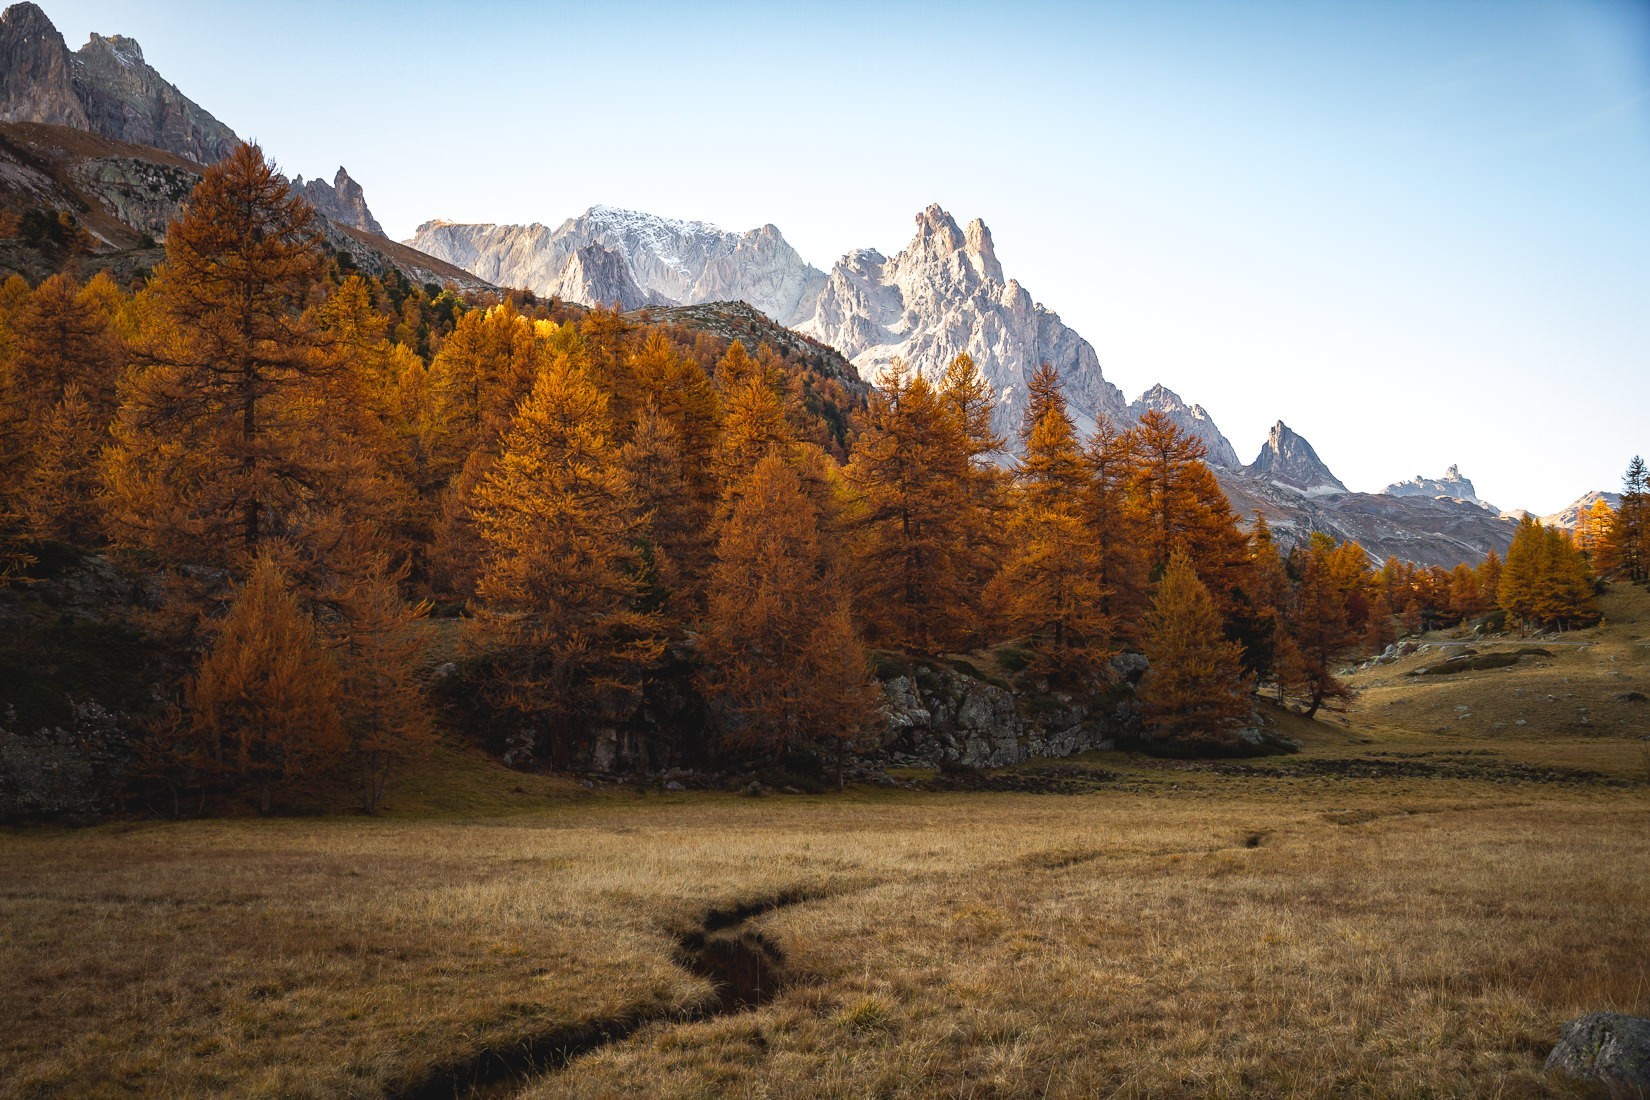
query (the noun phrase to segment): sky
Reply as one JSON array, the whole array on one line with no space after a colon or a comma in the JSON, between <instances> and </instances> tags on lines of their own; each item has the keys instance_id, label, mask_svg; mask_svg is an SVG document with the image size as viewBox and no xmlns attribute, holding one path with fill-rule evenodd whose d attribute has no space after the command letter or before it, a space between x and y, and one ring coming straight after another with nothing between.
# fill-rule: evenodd
<instances>
[{"instance_id":1,"label":"sky","mask_svg":"<svg viewBox=\"0 0 1650 1100\"><path fill-rule=\"evenodd\" d=\"M93 31L131 36L165 77L293 174L329 179L344 164L391 236L404 240L426 219L556 224L598 202L745 230L771 222L817 267L858 246L898 252L928 202L990 226L1004 270L1094 345L1107 377L1131 399L1158 381L1207 409L1247 462L1279 418L1304 436L1350 489L1366 491L1457 463L1487 501L1551 514L1588 489L1616 489L1631 456L1650 451L1650 3L1645 0L1056 3L795 3L311 2L39 0L74 49Z\"/></svg>"}]
</instances>

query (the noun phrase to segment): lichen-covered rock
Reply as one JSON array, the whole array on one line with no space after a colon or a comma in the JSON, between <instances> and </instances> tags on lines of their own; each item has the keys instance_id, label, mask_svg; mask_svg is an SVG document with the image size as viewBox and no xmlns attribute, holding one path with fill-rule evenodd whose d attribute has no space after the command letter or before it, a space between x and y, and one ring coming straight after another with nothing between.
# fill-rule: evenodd
<instances>
[{"instance_id":1,"label":"lichen-covered rock","mask_svg":"<svg viewBox=\"0 0 1650 1100\"><path fill-rule=\"evenodd\" d=\"M881 752L891 764L910 766L982 768L1018 764L1031 759L1059 757L1110 746L1133 722L1133 708L1127 705L1096 707L1094 701L1056 693L1021 696L1004 686L946 666L926 664L883 681L884 702L882 712L885 726Z\"/></svg>"},{"instance_id":2,"label":"lichen-covered rock","mask_svg":"<svg viewBox=\"0 0 1650 1100\"><path fill-rule=\"evenodd\" d=\"M1608 1012L1598 1012L1569 1021L1561 1030L1559 1041L1547 1059L1546 1068L1572 1077L1600 1082L1613 1098L1650 1097L1650 1019Z\"/></svg>"}]
</instances>

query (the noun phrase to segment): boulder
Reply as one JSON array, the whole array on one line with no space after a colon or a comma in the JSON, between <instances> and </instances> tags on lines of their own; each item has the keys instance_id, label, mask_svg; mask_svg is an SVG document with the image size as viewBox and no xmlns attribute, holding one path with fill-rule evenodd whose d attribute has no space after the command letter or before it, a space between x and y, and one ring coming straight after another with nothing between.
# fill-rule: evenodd
<instances>
[{"instance_id":1,"label":"boulder","mask_svg":"<svg viewBox=\"0 0 1650 1100\"><path fill-rule=\"evenodd\" d=\"M1545 1062L1547 1070L1602 1084L1613 1098L1650 1097L1650 1019L1608 1012L1598 1012L1569 1021L1562 1027L1559 1041Z\"/></svg>"}]
</instances>

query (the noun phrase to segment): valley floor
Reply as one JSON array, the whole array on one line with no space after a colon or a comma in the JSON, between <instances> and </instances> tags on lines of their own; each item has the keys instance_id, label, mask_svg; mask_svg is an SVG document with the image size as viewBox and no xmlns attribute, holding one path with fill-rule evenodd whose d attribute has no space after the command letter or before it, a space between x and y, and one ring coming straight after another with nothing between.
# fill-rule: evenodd
<instances>
[{"instance_id":1,"label":"valley floor","mask_svg":"<svg viewBox=\"0 0 1650 1100\"><path fill-rule=\"evenodd\" d=\"M856 790L840 796L603 793L445 758L405 785L401 812L379 819L215 821L0 833L0 1095L436 1095L534 1063L540 1069L485 1095L613 1096L1571 1095L1541 1069L1563 1020L1598 1009L1650 1015L1650 768L1626 692L1650 684L1646 602L1634 593L1577 646L1512 667L1441 677L1405 677L1436 650L1358 674L1364 693L1344 722L1284 721L1307 745L1299 756L1230 763L1171 762L1108 754L1068 763L1061 794ZM733 963L716 972L750 988L720 1000L704 974L716 940Z\"/></svg>"}]
</instances>

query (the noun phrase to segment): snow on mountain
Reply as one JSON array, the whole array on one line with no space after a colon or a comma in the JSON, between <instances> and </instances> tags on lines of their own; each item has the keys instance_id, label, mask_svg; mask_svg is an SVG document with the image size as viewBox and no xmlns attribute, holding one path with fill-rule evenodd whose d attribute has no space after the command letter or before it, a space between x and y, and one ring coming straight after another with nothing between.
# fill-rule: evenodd
<instances>
[{"instance_id":1,"label":"snow on mountain","mask_svg":"<svg viewBox=\"0 0 1650 1100\"><path fill-rule=\"evenodd\" d=\"M1158 383L1127 407L1127 417L1131 423L1154 410L1166 415L1178 428L1203 442L1207 450L1206 460L1212 465L1234 470L1241 469L1243 465L1232 445L1220 431L1207 411L1199 404L1188 404L1175 393Z\"/></svg>"},{"instance_id":2,"label":"snow on mountain","mask_svg":"<svg viewBox=\"0 0 1650 1100\"><path fill-rule=\"evenodd\" d=\"M804 262L772 224L742 233L727 232L705 222L670 219L646 213L598 205L556 227L453 223L439 220L423 223L407 244L465 268L497 285L524 287L544 296L558 295L589 305L608 304L617 299L594 299L563 292L581 282L579 274L567 272L569 265L582 264L581 252L594 244L622 259L636 288L654 304L697 304L714 301L746 301L782 324L794 326L811 314L826 275Z\"/></svg>"},{"instance_id":3,"label":"snow on mountain","mask_svg":"<svg viewBox=\"0 0 1650 1100\"><path fill-rule=\"evenodd\" d=\"M1290 429L1281 420L1276 422L1257 457L1245 470L1247 474L1277 486L1309 496L1322 496L1332 494L1346 494L1348 490L1320 459L1308 441Z\"/></svg>"},{"instance_id":4,"label":"snow on mountain","mask_svg":"<svg viewBox=\"0 0 1650 1100\"><path fill-rule=\"evenodd\" d=\"M1414 478L1388 485L1382 492L1388 495L1403 497L1445 497L1471 502L1492 510L1496 510L1477 496L1472 482L1460 474L1458 466L1452 464L1441 478L1428 478L1418 474Z\"/></svg>"},{"instance_id":5,"label":"snow on mountain","mask_svg":"<svg viewBox=\"0 0 1650 1100\"><path fill-rule=\"evenodd\" d=\"M961 353L968 353L998 396L997 428L1011 436L1024 419L1029 375L1044 361L1060 370L1066 400L1080 428L1086 432L1101 418L1126 423L1123 394L1104 377L1093 347L1002 271L988 228L977 218L963 230L937 203L916 216L916 235L905 249L890 260L872 249L850 252L832 266L812 317L799 326L800 330L838 348L853 361L863 377L873 380L896 358L933 377Z\"/></svg>"}]
</instances>

